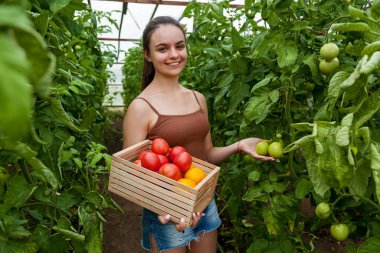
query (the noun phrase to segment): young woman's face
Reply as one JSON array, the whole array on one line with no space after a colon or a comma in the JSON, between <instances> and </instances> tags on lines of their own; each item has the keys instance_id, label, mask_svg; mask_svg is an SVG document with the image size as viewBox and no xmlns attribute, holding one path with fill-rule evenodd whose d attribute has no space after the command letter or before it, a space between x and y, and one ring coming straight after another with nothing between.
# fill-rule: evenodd
<instances>
[{"instance_id":1,"label":"young woman's face","mask_svg":"<svg viewBox=\"0 0 380 253\"><path fill-rule=\"evenodd\" d=\"M160 74L168 77L172 77L179 76L181 72L184 68L186 64L187 58L186 41L183 32L177 27L173 25L167 24L169 25L162 25L153 32L150 39L149 49L149 53L145 51L145 56L146 60L151 61L155 68L156 74Z\"/></svg>"}]
</instances>

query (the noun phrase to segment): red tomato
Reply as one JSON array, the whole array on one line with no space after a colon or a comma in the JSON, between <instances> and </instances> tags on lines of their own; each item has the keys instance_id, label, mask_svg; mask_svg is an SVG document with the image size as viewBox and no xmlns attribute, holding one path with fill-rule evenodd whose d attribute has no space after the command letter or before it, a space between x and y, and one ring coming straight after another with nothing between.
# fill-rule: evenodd
<instances>
[{"instance_id":1,"label":"red tomato","mask_svg":"<svg viewBox=\"0 0 380 253\"><path fill-rule=\"evenodd\" d=\"M140 152L137 159L140 160L142 160L143 155L147 152L149 151L143 150L145 151Z\"/></svg>"},{"instance_id":2,"label":"red tomato","mask_svg":"<svg viewBox=\"0 0 380 253\"><path fill-rule=\"evenodd\" d=\"M173 163L177 165L181 171L182 172L186 172L190 167L192 163L192 157L188 152L184 151L175 156Z\"/></svg>"},{"instance_id":3,"label":"red tomato","mask_svg":"<svg viewBox=\"0 0 380 253\"><path fill-rule=\"evenodd\" d=\"M175 146L171 148L169 152L169 159L170 161L174 161L175 156L182 152L184 152L187 150L184 147L180 146Z\"/></svg>"},{"instance_id":4,"label":"red tomato","mask_svg":"<svg viewBox=\"0 0 380 253\"><path fill-rule=\"evenodd\" d=\"M179 167L172 163L165 163L167 164L163 164L159 169L159 173L174 180L178 180L182 176Z\"/></svg>"},{"instance_id":5,"label":"red tomato","mask_svg":"<svg viewBox=\"0 0 380 253\"><path fill-rule=\"evenodd\" d=\"M169 163L169 161L167 157L163 155L158 154L157 156L158 156L160 160L160 164L162 165L168 163Z\"/></svg>"},{"instance_id":6,"label":"red tomato","mask_svg":"<svg viewBox=\"0 0 380 253\"><path fill-rule=\"evenodd\" d=\"M138 159L133 162L133 163L139 166L142 166L141 162L142 161Z\"/></svg>"},{"instance_id":7,"label":"red tomato","mask_svg":"<svg viewBox=\"0 0 380 253\"><path fill-rule=\"evenodd\" d=\"M151 148L152 152L156 153L157 154L166 155L169 151L169 144L162 138L157 138L153 140L151 144Z\"/></svg>"},{"instance_id":8,"label":"red tomato","mask_svg":"<svg viewBox=\"0 0 380 253\"><path fill-rule=\"evenodd\" d=\"M153 171L157 171L161 165L159 157L155 153L148 151L143 155L141 162L141 163L143 167Z\"/></svg>"}]
</instances>

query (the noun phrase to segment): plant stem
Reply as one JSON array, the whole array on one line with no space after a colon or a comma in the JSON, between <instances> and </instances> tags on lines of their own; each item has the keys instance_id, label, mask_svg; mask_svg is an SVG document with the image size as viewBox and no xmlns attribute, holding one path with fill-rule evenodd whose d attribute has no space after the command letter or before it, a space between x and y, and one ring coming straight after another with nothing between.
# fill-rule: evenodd
<instances>
[{"instance_id":1,"label":"plant stem","mask_svg":"<svg viewBox=\"0 0 380 253\"><path fill-rule=\"evenodd\" d=\"M334 208L335 204L339 201L344 197L357 197L373 206L374 207L380 212L380 205L376 204L376 203L368 198L365 197L360 195L344 193L345 194L342 194L335 200L331 206L332 206L332 210Z\"/></svg>"},{"instance_id":2,"label":"plant stem","mask_svg":"<svg viewBox=\"0 0 380 253\"><path fill-rule=\"evenodd\" d=\"M293 143L295 140L295 132L293 128L291 127L292 121L290 111L290 103L293 93L293 80L290 80L290 84L288 89L287 92L286 97L285 116L287 120L289 125L290 139L290 143ZM294 171L293 165L294 151L290 151L288 154L288 170L293 179L296 179L297 177L296 173Z\"/></svg>"},{"instance_id":3,"label":"plant stem","mask_svg":"<svg viewBox=\"0 0 380 253\"><path fill-rule=\"evenodd\" d=\"M33 181L27 168L25 160L20 160L19 162L15 163L16 168L20 170L21 170L22 174L23 172L24 177L29 184L32 184L33 182Z\"/></svg>"}]
</instances>

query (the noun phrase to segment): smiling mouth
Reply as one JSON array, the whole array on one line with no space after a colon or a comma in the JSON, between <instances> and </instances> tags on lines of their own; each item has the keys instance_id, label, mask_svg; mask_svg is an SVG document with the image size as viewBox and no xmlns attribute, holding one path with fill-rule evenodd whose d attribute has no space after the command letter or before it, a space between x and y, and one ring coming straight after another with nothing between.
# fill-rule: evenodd
<instances>
[{"instance_id":1,"label":"smiling mouth","mask_svg":"<svg viewBox=\"0 0 380 253\"><path fill-rule=\"evenodd\" d=\"M171 63L167 63L167 65L172 66L178 65L181 63L179 62L173 62Z\"/></svg>"}]
</instances>

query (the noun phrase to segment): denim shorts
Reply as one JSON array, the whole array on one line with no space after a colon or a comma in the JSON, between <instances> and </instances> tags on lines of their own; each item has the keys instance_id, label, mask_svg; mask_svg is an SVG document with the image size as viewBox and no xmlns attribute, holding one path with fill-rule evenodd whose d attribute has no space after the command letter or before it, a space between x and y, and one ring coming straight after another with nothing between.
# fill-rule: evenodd
<instances>
[{"instance_id":1,"label":"denim shorts","mask_svg":"<svg viewBox=\"0 0 380 253\"><path fill-rule=\"evenodd\" d=\"M160 252L189 245L190 242L194 240L199 240L198 234L201 232L207 233L212 231L218 228L221 224L221 220L219 216L216 204L213 198L210 203L203 212L206 216L202 217L195 228L186 228L184 233L177 231L174 224L170 222L163 224L158 220L157 214L146 209L143 209L142 217L143 233L141 244L145 250L151 251L150 234L153 234L154 237Z\"/></svg>"}]
</instances>

